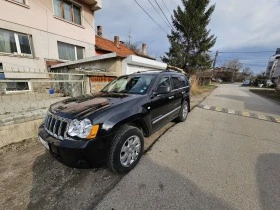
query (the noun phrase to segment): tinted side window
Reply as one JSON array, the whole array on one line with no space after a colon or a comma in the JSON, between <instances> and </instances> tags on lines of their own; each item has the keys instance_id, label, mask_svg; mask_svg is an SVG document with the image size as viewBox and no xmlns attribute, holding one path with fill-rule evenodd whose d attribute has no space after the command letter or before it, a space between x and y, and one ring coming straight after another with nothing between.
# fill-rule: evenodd
<instances>
[{"instance_id":1,"label":"tinted side window","mask_svg":"<svg viewBox=\"0 0 280 210\"><path fill-rule=\"evenodd\" d=\"M178 77L172 77L173 89L178 89L182 87L183 87L183 85L181 81L180 81Z\"/></svg>"},{"instance_id":2,"label":"tinted side window","mask_svg":"<svg viewBox=\"0 0 280 210\"><path fill-rule=\"evenodd\" d=\"M185 86L189 86L189 84L188 79L184 76L180 76L180 80L182 81L184 87Z\"/></svg>"},{"instance_id":3,"label":"tinted side window","mask_svg":"<svg viewBox=\"0 0 280 210\"><path fill-rule=\"evenodd\" d=\"M157 88L162 87L167 87L165 86L171 87L171 85L169 77L165 77L161 78L161 79L159 83Z\"/></svg>"}]
</instances>

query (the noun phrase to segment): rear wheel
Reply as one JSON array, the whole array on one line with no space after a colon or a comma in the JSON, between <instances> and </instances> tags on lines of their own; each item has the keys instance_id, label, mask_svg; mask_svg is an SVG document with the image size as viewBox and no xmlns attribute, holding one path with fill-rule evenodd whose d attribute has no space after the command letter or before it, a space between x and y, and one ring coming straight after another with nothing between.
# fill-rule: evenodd
<instances>
[{"instance_id":1,"label":"rear wheel","mask_svg":"<svg viewBox=\"0 0 280 210\"><path fill-rule=\"evenodd\" d=\"M184 122L187 118L189 110L189 105L187 101L183 101L179 115L177 119L179 122Z\"/></svg>"},{"instance_id":2,"label":"rear wheel","mask_svg":"<svg viewBox=\"0 0 280 210\"><path fill-rule=\"evenodd\" d=\"M112 142L111 147L109 151L108 160L107 164L110 170L116 173L125 173L129 171L135 167L139 161L142 155L144 146L144 138L142 133L138 128L131 126L127 125L123 125L117 132Z\"/></svg>"}]
</instances>

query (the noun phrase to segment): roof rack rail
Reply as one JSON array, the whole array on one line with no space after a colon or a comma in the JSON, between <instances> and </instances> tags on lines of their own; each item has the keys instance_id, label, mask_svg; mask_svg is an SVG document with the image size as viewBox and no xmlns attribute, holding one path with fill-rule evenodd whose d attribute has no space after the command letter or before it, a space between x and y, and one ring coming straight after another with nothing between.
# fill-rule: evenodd
<instances>
[{"instance_id":1,"label":"roof rack rail","mask_svg":"<svg viewBox=\"0 0 280 210\"><path fill-rule=\"evenodd\" d=\"M167 70L157 69L150 69L152 70L141 71L135 72L137 73L150 72L156 71L157 72L163 72Z\"/></svg>"}]
</instances>

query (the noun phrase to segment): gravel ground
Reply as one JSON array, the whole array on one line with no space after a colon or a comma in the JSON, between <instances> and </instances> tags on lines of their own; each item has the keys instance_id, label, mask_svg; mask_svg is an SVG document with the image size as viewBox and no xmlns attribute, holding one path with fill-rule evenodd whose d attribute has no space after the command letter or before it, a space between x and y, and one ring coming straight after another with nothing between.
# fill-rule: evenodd
<instances>
[{"instance_id":1,"label":"gravel ground","mask_svg":"<svg viewBox=\"0 0 280 210\"><path fill-rule=\"evenodd\" d=\"M91 169L75 169L65 166L54 159L43 147L36 139L30 139L22 142L10 145L0 149L0 203L0 209L6 210L29 209L88 209L96 206L101 199L121 180L122 176L111 173L105 166L101 168ZM167 130L176 123L171 122L154 134L149 138L145 140L145 150L148 150L160 136L164 134ZM192 98L191 108L201 102L210 92Z\"/></svg>"}]
</instances>

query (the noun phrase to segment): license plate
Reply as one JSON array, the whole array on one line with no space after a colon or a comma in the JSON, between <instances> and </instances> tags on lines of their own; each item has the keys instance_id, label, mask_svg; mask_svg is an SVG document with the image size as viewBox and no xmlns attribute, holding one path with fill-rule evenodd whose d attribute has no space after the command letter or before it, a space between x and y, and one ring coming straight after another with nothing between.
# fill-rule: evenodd
<instances>
[{"instance_id":1,"label":"license plate","mask_svg":"<svg viewBox=\"0 0 280 210\"><path fill-rule=\"evenodd\" d=\"M50 149L48 143L39 136L38 137L39 140L43 145L48 151Z\"/></svg>"}]
</instances>

